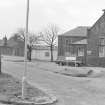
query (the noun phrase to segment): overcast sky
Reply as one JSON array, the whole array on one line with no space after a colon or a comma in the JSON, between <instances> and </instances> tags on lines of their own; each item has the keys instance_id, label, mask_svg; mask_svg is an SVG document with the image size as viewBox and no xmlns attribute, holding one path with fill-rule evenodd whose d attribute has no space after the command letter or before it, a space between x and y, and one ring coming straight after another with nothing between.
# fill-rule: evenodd
<instances>
[{"instance_id":1,"label":"overcast sky","mask_svg":"<svg viewBox=\"0 0 105 105\"><path fill-rule=\"evenodd\" d=\"M56 24L60 27L61 32L64 32L69 30L75 27L80 26L89 26L93 25L96 20L103 14L102 9L104 9L105 7L105 0L30 0L30 12L29 25L29 29L34 32L37 32L41 30L47 25L51 23ZM9 37L10 36L15 32L16 32L18 28L23 28L25 27L25 23L26 5L26 0L0 0L0 38L6 35Z\"/></svg>"}]
</instances>

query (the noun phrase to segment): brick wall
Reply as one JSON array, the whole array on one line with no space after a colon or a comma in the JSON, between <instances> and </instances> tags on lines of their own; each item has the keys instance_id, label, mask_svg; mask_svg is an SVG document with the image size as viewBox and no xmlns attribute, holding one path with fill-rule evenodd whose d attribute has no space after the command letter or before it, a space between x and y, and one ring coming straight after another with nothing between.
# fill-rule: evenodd
<instances>
[{"instance_id":1,"label":"brick wall","mask_svg":"<svg viewBox=\"0 0 105 105\"><path fill-rule=\"evenodd\" d=\"M65 52L68 51L69 51L70 47L69 49L71 43L74 42L87 38L85 37L80 37L66 36L58 36L58 56L65 56ZM68 44L67 42L68 39Z\"/></svg>"},{"instance_id":2,"label":"brick wall","mask_svg":"<svg viewBox=\"0 0 105 105\"><path fill-rule=\"evenodd\" d=\"M92 54L88 54L87 57L87 64L90 65L100 66L104 66L105 65L104 61L105 63L105 57L101 58L99 56L99 39L101 36L105 37L105 12L96 22L90 29L89 31L88 29L88 44L87 51L90 51L91 53Z\"/></svg>"}]
</instances>

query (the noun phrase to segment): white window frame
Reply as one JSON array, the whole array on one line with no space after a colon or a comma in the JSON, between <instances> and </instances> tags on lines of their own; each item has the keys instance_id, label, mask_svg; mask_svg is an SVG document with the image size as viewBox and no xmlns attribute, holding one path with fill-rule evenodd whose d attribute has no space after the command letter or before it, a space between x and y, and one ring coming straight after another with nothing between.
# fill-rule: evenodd
<instances>
[{"instance_id":1,"label":"white window frame","mask_svg":"<svg viewBox=\"0 0 105 105\"><path fill-rule=\"evenodd\" d=\"M105 45L105 38L101 38L99 39L100 45Z\"/></svg>"},{"instance_id":2,"label":"white window frame","mask_svg":"<svg viewBox=\"0 0 105 105\"><path fill-rule=\"evenodd\" d=\"M50 55L50 54L47 50L45 53L45 57L49 57Z\"/></svg>"},{"instance_id":3,"label":"white window frame","mask_svg":"<svg viewBox=\"0 0 105 105\"><path fill-rule=\"evenodd\" d=\"M105 57L105 46L99 46L99 57Z\"/></svg>"},{"instance_id":4,"label":"white window frame","mask_svg":"<svg viewBox=\"0 0 105 105\"><path fill-rule=\"evenodd\" d=\"M78 56L84 56L84 48L83 47L79 47L78 50ZM82 50L81 51L81 49L82 49Z\"/></svg>"}]
</instances>

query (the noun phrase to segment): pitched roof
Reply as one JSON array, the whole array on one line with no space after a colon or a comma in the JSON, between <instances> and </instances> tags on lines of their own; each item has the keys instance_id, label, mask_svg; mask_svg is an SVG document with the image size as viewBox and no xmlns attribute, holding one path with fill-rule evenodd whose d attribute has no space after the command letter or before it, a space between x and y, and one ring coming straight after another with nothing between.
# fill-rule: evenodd
<instances>
[{"instance_id":1,"label":"pitched roof","mask_svg":"<svg viewBox=\"0 0 105 105\"><path fill-rule=\"evenodd\" d=\"M87 29L90 27L84 26L80 26L78 27L77 27L71 30L66 32L63 34L61 35L66 36L75 36L86 37L87 35Z\"/></svg>"},{"instance_id":2,"label":"pitched roof","mask_svg":"<svg viewBox=\"0 0 105 105\"><path fill-rule=\"evenodd\" d=\"M10 38L7 42L7 45L10 47L18 47L16 46L20 47L24 47L24 42L20 41L15 41L15 40L11 38L11 40Z\"/></svg>"},{"instance_id":3,"label":"pitched roof","mask_svg":"<svg viewBox=\"0 0 105 105\"><path fill-rule=\"evenodd\" d=\"M9 45L7 46L13 47L17 45L17 43L13 40L8 40L7 44Z\"/></svg>"},{"instance_id":4,"label":"pitched roof","mask_svg":"<svg viewBox=\"0 0 105 105\"><path fill-rule=\"evenodd\" d=\"M82 45L83 44L87 44L87 39L82 39L84 40L77 41L71 44L77 44Z\"/></svg>"},{"instance_id":5,"label":"pitched roof","mask_svg":"<svg viewBox=\"0 0 105 105\"><path fill-rule=\"evenodd\" d=\"M9 47L24 47L24 42L20 41L15 41L15 40L11 38L12 39L7 40L7 45L6 46ZM4 44L4 38L2 39L0 39L0 46L5 46Z\"/></svg>"}]
</instances>

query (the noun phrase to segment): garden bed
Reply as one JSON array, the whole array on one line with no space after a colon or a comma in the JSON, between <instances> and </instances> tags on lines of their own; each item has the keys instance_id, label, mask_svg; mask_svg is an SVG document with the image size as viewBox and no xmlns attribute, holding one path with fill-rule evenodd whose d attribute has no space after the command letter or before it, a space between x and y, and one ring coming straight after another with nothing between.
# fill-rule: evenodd
<instances>
[{"instance_id":1,"label":"garden bed","mask_svg":"<svg viewBox=\"0 0 105 105\"><path fill-rule=\"evenodd\" d=\"M79 68L80 69L76 68L72 69L74 68L69 69L65 68L66 69L61 70L59 73L63 75L75 77L88 77L93 78L100 77L104 76L102 75L105 74L104 72L97 70L99 71L97 71L93 69L83 69L83 68L81 69Z\"/></svg>"}]
</instances>

